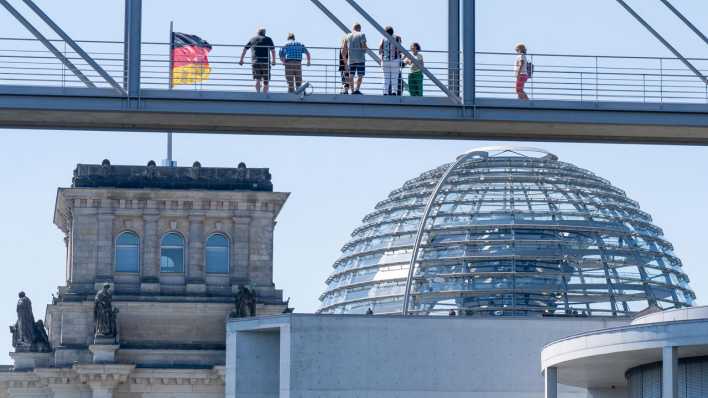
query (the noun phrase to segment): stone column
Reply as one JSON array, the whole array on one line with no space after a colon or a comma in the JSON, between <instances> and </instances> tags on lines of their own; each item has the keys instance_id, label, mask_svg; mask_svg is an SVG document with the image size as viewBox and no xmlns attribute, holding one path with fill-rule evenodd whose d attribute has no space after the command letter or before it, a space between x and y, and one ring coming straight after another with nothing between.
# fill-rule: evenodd
<instances>
[{"instance_id":1,"label":"stone column","mask_svg":"<svg viewBox=\"0 0 708 398\"><path fill-rule=\"evenodd\" d=\"M114 249L113 224L114 217L112 210L100 208L98 214L97 239L97 254L96 277L95 284L96 290L100 290L104 283L113 281L113 247Z\"/></svg>"},{"instance_id":2,"label":"stone column","mask_svg":"<svg viewBox=\"0 0 708 398\"><path fill-rule=\"evenodd\" d=\"M141 267L141 291L145 293L159 293L160 289L159 283L160 241L160 237L158 233L158 226L159 214L143 214L144 230L142 245L141 245L143 252Z\"/></svg>"},{"instance_id":3,"label":"stone column","mask_svg":"<svg viewBox=\"0 0 708 398\"><path fill-rule=\"evenodd\" d=\"M273 272L272 268L273 264L273 233L275 224L271 214L265 213L254 217L250 225L249 260L248 277L251 283L258 288L273 288L272 278Z\"/></svg>"},{"instance_id":4,"label":"stone column","mask_svg":"<svg viewBox=\"0 0 708 398\"><path fill-rule=\"evenodd\" d=\"M205 238L204 233L204 224L205 216L198 214L189 215L189 223L188 258L186 274L186 287L187 293L194 293L199 294L206 293L205 272L204 245Z\"/></svg>"},{"instance_id":5,"label":"stone column","mask_svg":"<svg viewBox=\"0 0 708 398\"><path fill-rule=\"evenodd\" d=\"M678 348L668 346L662 348L662 398L678 398Z\"/></svg>"},{"instance_id":6,"label":"stone column","mask_svg":"<svg viewBox=\"0 0 708 398\"><path fill-rule=\"evenodd\" d=\"M245 216L237 216L233 217L233 229L231 242L232 246L230 251L231 261L230 277L231 281L232 289L235 292L239 285L244 285L249 283L249 262L250 240L250 229L251 217Z\"/></svg>"},{"instance_id":7,"label":"stone column","mask_svg":"<svg viewBox=\"0 0 708 398\"><path fill-rule=\"evenodd\" d=\"M72 237L73 255L71 278L71 284L73 288L92 290L96 276L96 268L98 256L97 249L98 221L96 208L81 207L73 209Z\"/></svg>"},{"instance_id":8,"label":"stone column","mask_svg":"<svg viewBox=\"0 0 708 398\"><path fill-rule=\"evenodd\" d=\"M549 367L545 369L545 398L558 398L557 386L558 382L558 369L555 367Z\"/></svg>"}]
</instances>

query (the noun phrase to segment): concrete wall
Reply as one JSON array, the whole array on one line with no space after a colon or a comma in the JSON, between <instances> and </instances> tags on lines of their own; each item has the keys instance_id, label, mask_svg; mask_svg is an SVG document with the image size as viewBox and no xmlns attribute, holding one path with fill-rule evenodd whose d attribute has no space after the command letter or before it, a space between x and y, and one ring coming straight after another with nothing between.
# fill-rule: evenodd
<instances>
[{"instance_id":1,"label":"concrete wall","mask_svg":"<svg viewBox=\"0 0 708 398\"><path fill-rule=\"evenodd\" d=\"M544 387L540 369L540 352L546 343L578 332L624 325L626 321L584 318L526 318L504 319L472 318L329 315L288 315L231 321L227 327L229 337L226 344L236 344L236 358L227 358L226 380L228 385L233 372L246 366L254 366L272 377L278 372L271 356L262 356L264 351L272 353L276 348L254 347L259 344L280 344L280 388L282 397L406 397L529 398L542 398ZM561 387L561 397L569 398L594 397L585 390L571 387ZM281 339L271 338L255 341L253 333L273 333L273 329L280 329ZM263 397L237 388L230 397ZM603 392L596 397L611 397ZM243 344L249 350L240 350Z\"/></svg>"}]
</instances>

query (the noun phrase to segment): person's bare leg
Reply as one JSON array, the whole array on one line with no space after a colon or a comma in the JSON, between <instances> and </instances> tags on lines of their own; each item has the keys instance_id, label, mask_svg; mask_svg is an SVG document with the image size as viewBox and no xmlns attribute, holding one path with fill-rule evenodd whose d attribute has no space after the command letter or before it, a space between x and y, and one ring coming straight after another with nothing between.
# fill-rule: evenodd
<instances>
[{"instance_id":1,"label":"person's bare leg","mask_svg":"<svg viewBox=\"0 0 708 398\"><path fill-rule=\"evenodd\" d=\"M269 81L264 81L263 84L263 92L266 94L268 94L269 90Z\"/></svg>"},{"instance_id":2,"label":"person's bare leg","mask_svg":"<svg viewBox=\"0 0 708 398\"><path fill-rule=\"evenodd\" d=\"M258 79L257 78L255 86L256 88L256 92L259 93L261 92L261 81L262 80Z\"/></svg>"},{"instance_id":3,"label":"person's bare leg","mask_svg":"<svg viewBox=\"0 0 708 398\"><path fill-rule=\"evenodd\" d=\"M360 91L361 86L363 81L363 76L359 75L357 78L356 85L356 90L354 91Z\"/></svg>"}]
</instances>

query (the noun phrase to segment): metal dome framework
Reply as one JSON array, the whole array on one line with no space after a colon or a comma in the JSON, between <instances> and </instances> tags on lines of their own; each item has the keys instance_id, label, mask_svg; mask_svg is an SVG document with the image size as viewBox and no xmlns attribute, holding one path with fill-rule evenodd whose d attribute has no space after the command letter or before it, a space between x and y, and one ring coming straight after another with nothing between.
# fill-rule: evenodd
<instances>
[{"instance_id":1,"label":"metal dome framework","mask_svg":"<svg viewBox=\"0 0 708 398\"><path fill-rule=\"evenodd\" d=\"M650 306L666 309L692 305L695 296L688 285L688 278L660 228L652 224L652 218L622 191L591 172L560 161L551 153L536 148L486 147L464 153L455 162L424 173L393 192L366 217L345 246L323 293L321 313L365 313L370 307L375 313L444 314L504 316L543 315L586 316L630 316Z\"/></svg>"}]
</instances>

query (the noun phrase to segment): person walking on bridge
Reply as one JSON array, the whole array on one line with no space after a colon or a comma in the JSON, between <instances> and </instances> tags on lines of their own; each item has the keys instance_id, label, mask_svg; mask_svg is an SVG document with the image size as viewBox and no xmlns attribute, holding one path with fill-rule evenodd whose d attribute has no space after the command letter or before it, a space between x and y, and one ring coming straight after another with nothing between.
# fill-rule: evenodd
<instances>
[{"instance_id":1,"label":"person walking on bridge","mask_svg":"<svg viewBox=\"0 0 708 398\"><path fill-rule=\"evenodd\" d=\"M353 94L362 94L360 90L365 74L365 58L368 48L365 34L362 31L361 24L355 23L352 29L353 31L346 36L343 51L349 67L350 88Z\"/></svg>"},{"instance_id":2,"label":"person walking on bridge","mask_svg":"<svg viewBox=\"0 0 708 398\"><path fill-rule=\"evenodd\" d=\"M311 55L306 46L295 40L295 36L293 33L289 33L287 42L281 49L279 54L281 61L285 67L285 74L288 86L288 92L293 93L303 84L302 72L302 63L303 53L307 58L307 66L311 66Z\"/></svg>"},{"instance_id":3,"label":"person walking on bridge","mask_svg":"<svg viewBox=\"0 0 708 398\"><path fill-rule=\"evenodd\" d=\"M515 73L516 81L515 88L519 99L524 100L529 100L529 96L525 93L524 88L526 83L529 78L529 64L528 60L526 56L527 51L526 46L522 43L520 43L515 46L515 50L518 55L515 62Z\"/></svg>"},{"instance_id":4,"label":"person walking on bridge","mask_svg":"<svg viewBox=\"0 0 708 398\"><path fill-rule=\"evenodd\" d=\"M261 27L257 30L257 35L250 39L248 43L245 45L240 58L239 64L243 65L246 52L250 49L252 61L252 74L253 78L256 82L255 84L256 92L261 93L261 83L263 86L263 92L267 94L269 91L270 71L271 73L270 65L276 65L276 56L274 43L272 39L266 35L266 29Z\"/></svg>"},{"instance_id":5,"label":"person walking on bridge","mask_svg":"<svg viewBox=\"0 0 708 398\"><path fill-rule=\"evenodd\" d=\"M401 64L401 53L395 43L386 37L381 40L379 47L379 54L382 60L382 64L384 76L384 84L383 95L398 95L399 91L398 89L400 76ZM390 25L385 28L386 33L394 39L396 43L401 43L402 40L400 36L394 34L394 30Z\"/></svg>"}]
</instances>

